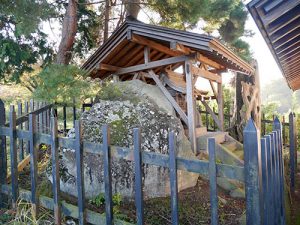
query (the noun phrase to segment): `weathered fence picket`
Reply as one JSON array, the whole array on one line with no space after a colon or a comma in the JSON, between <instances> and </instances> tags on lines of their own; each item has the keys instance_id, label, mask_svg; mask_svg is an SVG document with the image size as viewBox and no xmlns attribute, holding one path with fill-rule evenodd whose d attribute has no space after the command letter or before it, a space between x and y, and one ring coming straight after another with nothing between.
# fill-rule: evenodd
<instances>
[{"instance_id":1,"label":"weathered fence picket","mask_svg":"<svg viewBox=\"0 0 300 225\"><path fill-rule=\"evenodd\" d=\"M37 126L36 123L36 116L34 113L30 113L29 118L29 123L30 143L30 165L31 185L31 192L32 192L31 196L32 210L34 217L38 216L39 207L38 190L37 192L38 180L38 166L37 168L38 160L38 145L36 141Z\"/></svg>"},{"instance_id":2,"label":"weathered fence picket","mask_svg":"<svg viewBox=\"0 0 300 225\"><path fill-rule=\"evenodd\" d=\"M104 176L105 196L105 200L106 220L106 224L108 225L112 225L113 223L113 211L112 190L112 186L111 165L111 161L110 140L110 133L108 125L104 125L102 128L103 142L104 162Z\"/></svg>"},{"instance_id":3,"label":"weathered fence picket","mask_svg":"<svg viewBox=\"0 0 300 225\"><path fill-rule=\"evenodd\" d=\"M275 209L274 198L275 194L274 189L274 169L272 161L271 136L269 135L265 135L266 143L266 165L267 169L266 176L267 180L267 185L266 185L268 189L267 191L263 190L263 192L267 197L267 202L263 204L266 204L268 209L267 211L268 223L267 225L270 225L275 224Z\"/></svg>"},{"instance_id":4,"label":"weathered fence picket","mask_svg":"<svg viewBox=\"0 0 300 225\"><path fill-rule=\"evenodd\" d=\"M269 213L268 197L269 197L267 193L269 191L268 178L268 165L267 160L268 162L267 153L267 139L265 138L261 138L261 160L262 178L262 183L261 200L264 201L260 204L263 205L264 216L263 217L263 224L269 225L269 220L270 218L268 216L270 212Z\"/></svg>"},{"instance_id":5,"label":"weathered fence picket","mask_svg":"<svg viewBox=\"0 0 300 225\"><path fill-rule=\"evenodd\" d=\"M296 147L296 135L295 122L294 114L291 112L289 115L289 136L290 144L289 142L290 148L289 147L290 153L289 151L290 159L290 186L291 192L294 192L295 188L295 182L296 164L297 164L295 155L297 154Z\"/></svg>"},{"instance_id":6,"label":"weathered fence picket","mask_svg":"<svg viewBox=\"0 0 300 225\"><path fill-rule=\"evenodd\" d=\"M144 224L143 181L143 164L154 165L169 168L170 174L171 206L171 216L172 224L179 224L178 197L177 170L184 170L209 176L211 216L211 225L218 225L218 210L217 177L224 177L241 181L245 183L247 225L257 224L262 225L285 225L284 187L285 183L283 153L283 134L282 125L276 117L273 126L274 131L260 139L260 133L255 126L253 120L249 121L244 131L244 167L233 166L216 163L215 141L212 137L208 139L207 147L209 155L209 161L186 159L176 156L176 136L174 132L169 132L169 155L141 151L141 131L137 128L133 130L133 149L110 146L109 129L108 125L102 126L103 144L82 141L81 121L75 121L75 139L58 137L58 123L57 118L51 118L51 129L47 128L50 122L50 111L52 107L30 101L31 114L28 114L28 104L25 103L25 116L18 109L18 119L12 105L9 116L9 123L5 124L5 113L3 104L0 100L0 170L0 178L1 192L12 196L12 201L15 207L19 196L17 151L16 140L22 140L29 147L30 159L31 192L20 190L20 197L32 203L32 211L34 216L38 216L39 203L46 208L54 210L55 224L61 224L61 215L75 217L82 225L86 223L99 224L114 224L120 220L113 217L112 186L111 164L112 158L134 160L135 180L135 193L136 215L138 225ZM85 209L83 158L83 151L104 156L105 207L105 216ZM60 192L59 163L58 150L62 147L75 149L76 163L76 175L78 202L78 207L66 203L61 201ZM37 180L38 146L41 144L51 145L51 151L53 191L53 199L37 195ZM291 159L291 175L295 168L295 160L296 143L294 115L289 121L290 127ZM10 138L11 170L11 188L6 183L6 147L5 140L6 136ZM291 185L295 178L291 176ZM64 117L64 131L65 129L65 115ZM1 205L4 199L0 198ZM51 131L49 135L47 129Z\"/></svg>"},{"instance_id":7,"label":"weathered fence picket","mask_svg":"<svg viewBox=\"0 0 300 225\"><path fill-rule=\"evenodd\" d=\"M11 171L11 175L12 195L12 204L13 208L16 208L17 201L19 196L18 179L18 168L17 151L17 147L16 140L17 142L16 129L16 114L14 106L10 107L9 121L10 147L10 151Z\"/></svg>"},{"instance_id":8,"label":"weathered fence picket","mask_svg":"<svg viewBox=\"0 0 300 225\"><path fill-rule=\"evenodd\" d=\"M0 134L0 184L1 186L6 184L7 170L7 161L6 142L6 136L1 136ZM3 102L0 98L0 127L5 126L6 120L5 107ZM4 207L4 194L3 196L0 192L0 207Z\"/></svg>"},{"instance_id":9,"label":"weathered fence picket","mask_svg":"<svg viewBox=\"0 0 300 225\"><path fill-rule=\"evenodd\" d=\"M261 183L260 179L261 177L259 173L259 156L260 152L259 133L252 119L250 119L246 126L244 130L244 153L245 183L246 205L246 224L249 225L258 224L262 224L262 213L260 197L260 183Z\"/></svg>"},{"instance_id":10,"label":"weathered fence picket","mask_svg":"<svg viewBox=\"0 0 300 225\"><path fill-rule=\"evenodd\" d=\"M169 159L170 179L171 199L171 217L172 225L177 225L179 224L178 207L178 193L177 174L176 155L176 138L175 134L172 130L169 134Z\"/></svg>"},{"instance_id":11,"label":"weathered fence picket","mask_svg":"<svg viewBox=\"0 0 300 225\"><path fill-rule=\"evenodd\" d=\"M217 185L216 161L215 146L215 138L208 138L208 142L209 162L209 174L210 190L210 194L211 214L211 225L218 225L218 204Z\"/></svg>"},{"instance_id":12,"label":"weathered fence picket","mask_svg":"<svg viewBox=\"0 0 300 225\"><path fill-rule=\"evenodd\" d=\"M133 132L134 136L134 152L135 172L135 201L136 209L137 225L143 225L144 223L144 212L143 197L142 170L141 141L141 133L139 128L134 128Z\"/></svg>"},{"instance_id":13,"label":"weathered fence picket","mask_svg":"<svg viewBox=\"0 0 300 225\"><path fill-rule=\"evenodd\" d=\"M24 158L24 152L23 139L19 139L18 145L19 147L19 159L21 162ZM22 107L22 103L20 101L18 104L18 117L21 117L23 113ZM23 125L22 122L19 126L18 124L18 128L22 130L23 129Z\"/></svg>"},{"instance_id":14,"label":"weathered fence picket","mask_svg":"<svg viewBox=\"0 0 300 225\"><path fill-rule=\"evenodd\" d=\"M60 196L60 185L59 164L59 158L58 139L57 118L52 116L51 121L51 155L52 161L51 159L52 165L52 181L53 185L52 190L53 190L54 208L55 225L60 225L61 223L61 217Z\"/></svg>"},{"instance_id":15,"label":"weathered fence picket","mask_svg":"<svg viewBox=\"0 0 300 225\"><path fill-rule=\"evenodd\" d=\"M78 201L78 207L79 213L78 211L79 217L79 225L84 225L86 221L85 214L85 199L84 180L83 159L83 152L82 135L82 131L81 122L79 121L75 121L75 145L76 165L76 177Z\"/></svg>"}]
</instances>

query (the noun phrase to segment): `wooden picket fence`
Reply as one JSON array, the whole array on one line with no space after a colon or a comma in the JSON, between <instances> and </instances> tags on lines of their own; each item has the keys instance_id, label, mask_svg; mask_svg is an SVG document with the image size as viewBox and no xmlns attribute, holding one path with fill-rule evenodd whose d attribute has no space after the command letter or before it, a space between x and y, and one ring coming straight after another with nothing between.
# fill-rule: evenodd
<instances>
[{"instance_id":1,"label":"wooden picket fence","mask_svg":"<svg viewBox=\"0 0 300 225\"><path fill-rule=\"evenodd\" d=\"M130 224L113 218L111 158L121 158L134 161L135 181L135 196L137 224L144 225L144 212L142 178L142 164L146 164L169 168L170 173L171 205L171 212L172 224L179 224L177 170L183 170L208 176L210 187L211 224L215 225L219 224L218 212L217 177L223 177L240 181L245 183L246 199L246 211L247 225L259 224L264 225L285 224L285 208L284 193L285 183L281 124L277 118L274 122L274 131L262 137L251 119L244 130L244 167L216 163L215 142L214 138L209 138L207 143L209 155L209 160L192 160L176 156L176 135L172 130L169 134L169 155L141 151L141 132L139 128L134 128L134 146L130 148L117 147L110 144L109 133L109 126L105 124L102 128L103 139L102 143L94 143L83 141L82 136L82 128L80 119L75 121L75 139L58 136L57 117L51 117L50 111L54 105L43 105L29 113L22 114L17 118L14 106L10 106L9 122L5 124L5 115L3 103L0 102L0 182L2 194L10 196L13 207L16 207L17 201L22 199L31 203L34 216L39 216L39 205L54 211L55 219L55 224L61 224L61 215L72 217L78 220L81 225L88 223L93 224ZM104 159L105 205L105 214L101 214L85 209L85 198L83 164L83 152L102 155ZM77 172L76 179L77 183L78 205L71 205L61 200L60 194L59 159L58 154L59 148L70 148L75 150ZM38 183L37 158L39 144L46 144L51 146L52 174L53 182L53 198L38 195L37 188ZM30 162L31 190L23 190L19 188L18 179L18 160L17 155L23 148L17 148L17 143L23 142L27 143ZM9 149L10 153L11 183L7 185L6 136L10 141ZM290 151L292 166L295 173L295 156L296 142L294 139L293 147ZM43 129L43 125L50 125L50 129ZM1 195L0 203L3 203L3 195ZM294 126L292 131L293 135L296 130ZM41 125L37 124L37 118Z\"/></svg>"}]
</instances>

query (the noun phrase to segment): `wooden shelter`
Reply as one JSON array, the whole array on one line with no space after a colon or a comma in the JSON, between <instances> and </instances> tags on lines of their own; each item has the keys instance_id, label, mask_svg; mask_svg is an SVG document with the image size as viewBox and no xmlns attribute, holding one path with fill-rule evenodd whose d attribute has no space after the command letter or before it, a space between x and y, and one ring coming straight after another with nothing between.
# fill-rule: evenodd
<instances>
[{"instance_id":1,"label":"wooden shelter","mask_svg":"<svg viewBox=\"0 0 300 225\"><path fill-rule=\"evenodd\" d=\"M251 14L271 51L285 78L289 86L292 90L296 90L300 89L300 17L300 0L278 0L274 1L264 0L252 0L247 6Z\"/></svg>"},{"instance_id":2,"label":"wooden shelter","mask_svg":"<svg viewBox=\"0 0 300 225\"><path fill-rule=\"evenodd\" d=\"M194 150L196 147L196 137L202 132L200 116L196 109L196 100L201 101L205 108L212 116L219 129L223 131L224 127L222 81L222 72L226 72L228 69L240 72L249 75L255 74L254 68L244 61L213 37L184 31L176 30L158 26L150 25L131 19L127 19L120 27L116 29L109 39L83 64L82 68L88 72L91 77L103 79L112 76L117 80L121 81L135 79L140 79L148 83L156 84L165 95L172 105L181 119L188 129L188 134ZM213 95L208 97L208 92L202 91L195 88L195 82L199 76L208 80L211 86ZM217 117L206 101L214 99L218 102L218 115ZM178 72L178 67L182 67L183 74Z\"/></svg>"}]
</instances>

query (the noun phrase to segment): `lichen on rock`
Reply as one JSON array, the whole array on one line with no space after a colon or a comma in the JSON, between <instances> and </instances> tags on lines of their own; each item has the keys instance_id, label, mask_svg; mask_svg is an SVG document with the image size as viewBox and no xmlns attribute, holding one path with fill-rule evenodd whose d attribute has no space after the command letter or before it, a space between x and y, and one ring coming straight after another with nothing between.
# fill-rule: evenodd
<instances>
[{"instance_id":1,"label":"lichen on rock","mask_svg":"<svg viewBox=\"0 0 300 225\"><path fill-rule=\"evenodd\" d=\"M180 120L176 117L172 106L156 86L146 84L140 81L130 81L111 84L102 90L97 101L89 111L83 113L81 117L83 129L83 140L98 143L102 143L102 134L101 129L104 124L108 124L110 128L110 137L112 145L123 147L132 148L133 144L133 128L139 127L141 131L142 144L141 142L142 151L154 152L164 154L168 154L168 133L173 130L177 135L177 154L179 156L191 159L196 159L191 149L190 143L184 134L184 130ZM91 198L104 191L103 162L103 156L84 152L84 176L86 196ZM112 175L113 189L114 193L119 193L125 197L132 198L134 195L134 162L123 159L118 159L112 158ZM168 169L144 164L143 169L144 177L143 182L145 198L165 196L169 195L169 173ZM74 179L76 172L75 155L74 150L68 149L63 149L61 153L62 156L61 165L70 176L70 180L61 180L61 190L76 196L76 182ZM189 173L182 171L178 171L179 190L196 185L198 175ZM70 137L74 136L71 131L69 134Z\"/></svg>"}]
</instances>

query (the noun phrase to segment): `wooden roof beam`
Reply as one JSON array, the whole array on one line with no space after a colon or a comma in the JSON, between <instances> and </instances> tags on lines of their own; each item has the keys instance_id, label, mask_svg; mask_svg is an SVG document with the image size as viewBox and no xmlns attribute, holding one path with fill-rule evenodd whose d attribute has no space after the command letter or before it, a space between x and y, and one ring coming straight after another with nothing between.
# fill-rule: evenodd
<instances>
[{"instance_id":1,"label":"wooden roof beam","mask_svg":"<svg viewBox=\"0 0 300 225\"><path fill-rule=\"evenodd\" d=\"M174 50L175 51L180 52L184 54L190 54L196 51L193 51L189 48L184 46L184 45L177 42L172 41L171 43L170 41L170 49Z\"/></svg>"},{"instance_id":2,"label":"wooden roof beam","mask_svg":"<svg viewBox=\"0 0 300 225\"><path fill-rule=\"evenodd\" d=\"M115 72L115 74L119 75L122 74L131 73L146 70L153 69L155 68L173 64L184 61L193 57L195 55L191 55L187 56L183 55L181 56L177 56L155 61L152 61L146 64L142 64L134 66L126 67L127 68L122 68Z\"/></svg>"},{"instance_id":3,"label":"wooden roof beam","mask_svg":"<svg viewBox=\"0 0 300 225\"><path fill-rule=\"evenodd\" d=\"M121 68L119 67L107 64L101 63L97 66L97 70L103 70L113 72L119 71L118 70Z\"/></svg>"},{"instance_id":4,"label":"wooden roof beam","mask_svg":"<svg viewBox=\"0 0 300 225\"><path fill-rule=\"evenodd\" d=\"M168 47L165 46L161 44L143 37L135 34L132 34L130 41L131 41L138 44L148 46L151 48L164 53L171 56L178 56L183 54L183 53L176 50L173 50Z\"/></svg>"},{"instance_id":5,"label":"wooden roof beam","mask_svg":"<svg viewBox=\"0 0 300 225\"><path fill-rule=\"evenodd\" d=\"M199 53L197 53L196 58L198 61L204 64L214 68L217 69L225 69L225 67L210 59L203 55Z\"/></svg>"},{"instance_id":6,"label":"wooden roof beam","mask_svg":"<svg viewBox=\"0 0 300 225\"><path fill-rule=\"evenodd\" d=\"M192 74L197 76L202 77L209 80L214 81L218 83L222 83L222 79L220 75L212 73L212 72L206 70L193 66L192 67Z\"/></svg>"}]
</instances>

